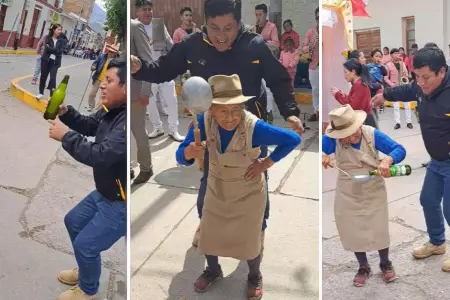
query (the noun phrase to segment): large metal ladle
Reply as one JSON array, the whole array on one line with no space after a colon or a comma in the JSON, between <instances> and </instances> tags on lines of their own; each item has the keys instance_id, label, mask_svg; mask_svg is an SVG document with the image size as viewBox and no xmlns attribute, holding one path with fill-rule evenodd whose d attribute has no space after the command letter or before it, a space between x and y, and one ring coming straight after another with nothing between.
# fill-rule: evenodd
<instances>
[{"instance_id":1,"label":"large metal ladle","mask_svg":"<svg viewBox=\"0 0 450 300\"><path fill-rule=\"evenodd\" d=\"M368 174L358 175L351 175L345 171L334 165L330 163L328 163L329 166L336 169L345 175L350 179L356 182L363 183L369 181L373 176Z\"/></svg>"},{"instance_id":2,"label":"large metal ladle","mask_svg":"<svg viewBox=\"0 0 450 300\"><path fill-rule=\"evenodd\" d=\"M193 76L186 80L183 84L181 90L181 97L184 104L187 109L191 112L194 126L194 131L195 143L200 144L201 140L200 131L198 127L197 115L201 114L209 110L212 104L213 94L210 86L208 82L201 77ZM203 171L203 159L197 161L200 171Z\"/></svg>"}]
</instances>

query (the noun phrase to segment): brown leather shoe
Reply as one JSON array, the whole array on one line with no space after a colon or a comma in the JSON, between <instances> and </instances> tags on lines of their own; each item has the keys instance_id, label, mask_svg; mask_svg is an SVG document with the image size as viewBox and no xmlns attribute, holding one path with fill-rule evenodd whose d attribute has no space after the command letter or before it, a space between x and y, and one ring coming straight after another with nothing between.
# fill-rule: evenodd
<instances>
[{"instance_id":1,"label":"brown leather shoe","mask_svg":"<svg viewBox=\"0 0 450 300\"><path fill-rule=\"evenodd\" d=\"M203 273L199 277L194 284L194 288L196 292L202 293L207 291L213 283L223 278L223 274L220 264L218 272L212 272L209 267L206 267L206 268Z\"/></svg>"},{"instance_id":2,"label":"brown leather shoe","mask_svg":"<svg viewBox=\"0 0 450 300\"><path fill-rule=\"evenodd\" d=\"M445 260L443 265L442 267L442 271L446 272L450 272L450 259L446 259L448 260Z\"/></svg>"},{"instance_id":3,"label":"brown leather shoe","mask_svg":"<svg viewBox=\"0 0 450 300\"><path fill-rule=\"evenodd\" d=\"M442 245L436 246L428 242L423 245L414 249L412 255L417 259L422 259L427 258L433 255L443 255L446 251L446 245L444 242Z\"/></svg>"},{"instance_id":4,"label":"brown leather shoe","mask_svg":"<svg viewBox=\"0 0 450 300\"><path fill-rule=\"evenodd\" d=\"M78 284L79 279L79 275L78 268L75 268L71 270L65 270L59 273L58 277L56 278L62 283L70 286L74 286Z\"/></svg>"},{"instance_id":5,"label":"brown leather shoe","mask_svg":"<svg viewBox=\"0 0 450 300\"><path fill-rule=\"evenodd\" d=\"M383 264L380 263L380 270L382 271L382 275L383 279L386 283L389 283L394 281L397 279L396 274L391 261L387 262L389 263Z\"/></svg>"}]
</instances>

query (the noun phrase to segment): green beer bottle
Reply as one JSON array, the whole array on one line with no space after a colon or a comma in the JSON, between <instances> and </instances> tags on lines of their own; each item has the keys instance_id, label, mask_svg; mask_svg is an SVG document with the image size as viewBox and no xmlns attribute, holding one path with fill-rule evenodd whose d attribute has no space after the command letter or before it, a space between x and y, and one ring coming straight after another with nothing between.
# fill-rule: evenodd
<instances>
[{"instance_id":1,"label":"green beer bottle","mask_svg":"<svg viewBox=\"0 0 450 300\"><path fill-rule=\"evenodd\" d=\"M57 116L59 109L60 106L64 101L66 94L66 90L70 76L69 75L65 75L63 79L59 85L56 90L54 90L53 94L50 99L48 105L44 114L44 119L49 120L54 120Z\"/></svg>"},{"instance_id":2,"label":"green beer bottle","mask_svg":"<svg viewBox=\"0 0 450 300\"><path fill-rule=\"evenodd\" d=\"M395 165L390 167L390 173L391 177L403 176L407 176L410 175L412 170L410 165ZM378 176L378 170L374 170L369 172L369 175L376 176Z\"/></svg>"}]
</instances>

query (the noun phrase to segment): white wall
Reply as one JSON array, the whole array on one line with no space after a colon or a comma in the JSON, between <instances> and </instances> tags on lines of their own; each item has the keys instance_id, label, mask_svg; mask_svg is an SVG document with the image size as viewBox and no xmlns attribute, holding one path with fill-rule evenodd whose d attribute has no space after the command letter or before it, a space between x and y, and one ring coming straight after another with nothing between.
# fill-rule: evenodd
<instances>
[{"instance_id":1,"label":"white wall","mask_svg":"<svg viewBox=\"0 0 450 300\"><path fill-rule=\"evenodd\" d=\"M20 12L22 11L24 0L18 1L11 1L12 5L8 8L7 13L5 19L4 30L9 31L16 30L20 22L20 17L21 19ZM29 0L27 18L25 23L25 27L23 32L24 36L29 34L34 12L35 4L36 4L35 0ZM35 32L35 37L38 37L40 35L44 21L49 20L49 14L50 10L46 6L42 5L43 7L40 14ZM19 14L15 27L13 29L14 22L17 16ZM49 0L49 3L54 3L54 0Z\"/></svg>"},{"instance_id":2,"label":"white wall","mask_svg":"<svg viewBox=\"0 0 450 300\"><path fill-rule=\"evenodd\" d=\"M381 48L386 46L390 48L402 46L407 47L403 43L403 30L402 17L415 16L415 38L419 48L424 46L428 42L434 42L441 48L446 49L449 47L444 47L447 37L444 37L445 32L448 28L444 29L444 17L449 18L448 14L444 9L444 2L449 0L429 0L425 2L416 0L370 0L366 10L372 18L365 18L355 17L354 22L354 30L362 29L379 28L381 37ZM356 48L356 38L354 42Z\"/></svg>"},{"instance_id":3,"label":"white wall","mask_svg":"<svg viewBox=\"0 0 450 300\"><path fill-rule=\"evenodd\" d=\"M293 23L295 31L299 34L300 38L300 42L303 43L304 36L309 29L316 26L315 15L315 11L319 4L319 0L283 0L283 4L282 15L283 21L287 19L291 19ZM374 0L372 1L378 1Z\"/></svg>"}]
</instances>

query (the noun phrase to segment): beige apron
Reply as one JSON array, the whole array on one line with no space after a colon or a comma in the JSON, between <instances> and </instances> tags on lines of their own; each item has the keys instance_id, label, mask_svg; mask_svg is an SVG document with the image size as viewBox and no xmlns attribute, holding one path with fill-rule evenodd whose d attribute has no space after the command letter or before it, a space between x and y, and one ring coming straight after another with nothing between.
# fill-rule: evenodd
<instances>
[{"instance_id":1,"label":"beige apron","mask_svg":"<svg viewBox=\"0 0 450 300\"><path fill-rule=\"evenodd\" d=\"M250 113L244 111L242 120L238 126L233 137L224 153L221 153L221 143L217 123L209 114L205 112L205 128L209 153L209 171L206 194L200 226L200 236L199 249L203 254L225 257L229 257L241 260L251 260L258 256L261 250L261 231L266 201L266 187L264 173L257 180L249 181L244 179L247 169L260 155L260 148L252 148L252 140L254 128L258 118Z\"/></svg>"},{"instance_id":2,"label":"beige apron","mask_svg":"<svg viewBox=\"0 0 450 300\"><path fill-rule=\"evenodd\" d=\"M358 183L351 180L344 174L339 174L337 182L335 197L335 214L336 224L344 250L355 252L365 252L379 250L389 247L390 243L388 206L386 189L383 177L377 177L364 183ZM377 169L380 160L375 149L374 138L374 127L362 125L362 138L360 150L355 149L350 145L344 146L342 142L337 141L336 154L336 161L338 166L352 175L357 175L366 174L372 170Z\"/></svg>"}]
</instances>

